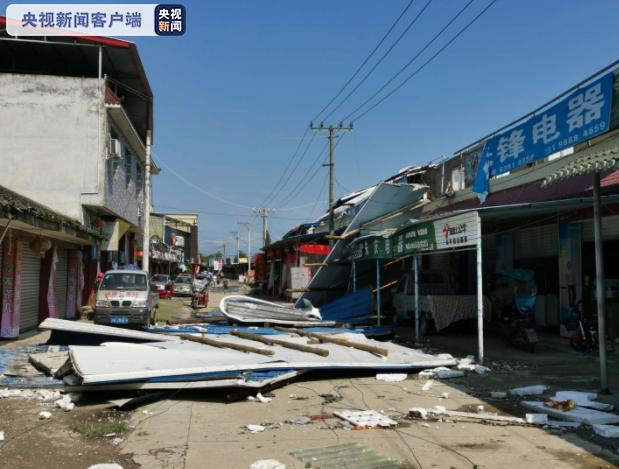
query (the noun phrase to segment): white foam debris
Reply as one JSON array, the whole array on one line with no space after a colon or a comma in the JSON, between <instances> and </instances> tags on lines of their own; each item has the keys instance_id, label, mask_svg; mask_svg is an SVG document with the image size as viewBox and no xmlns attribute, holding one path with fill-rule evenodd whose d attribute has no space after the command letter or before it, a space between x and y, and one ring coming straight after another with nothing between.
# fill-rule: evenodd
<instances>
[{"instance_id":1,"label":"white foam debris","mask_svg":"<svg viewBox=\"0 0 619 469\"><path fill-rule=\"evenodd\" d=\"M433 380L429 380L422 386L421 390L425 392L429 390L433 386L434 382Z\"/></svg>"},{"instance_id":2,"label":"white foam debris","mask_svg":"<svg viewBox=\"0 0 619 469\"><path fill-rule=\"evenodd\" d=\"M253 424L248 424L247 426L246 424L246 429L251 433L256 433L265 431L265 427L261 425Z\"/></svg>"},{"instance_id":3,"label":"white foam debris","mask_svg":"<svg viewBox=\"0 0 619 469\"><path fill-rule=\"evenodd\" d=\"M548 423L548 416L547 414L539 413L526 413L525 415L525 419L527 423L531 424L540 425L547 425Z\"/></svg>"},{"instance_id":4,"label":"white foam debris","mask_svg":"<svg viewBox=\"0 0 619 469\"><path fill-rule=\"evenodd\" d=\"M545 385L533 385L529 386L522 387L510 389L510 394L519 396L536 395L540 395L547 391L549 387Z\"/></svg>"},{"instance_id":5,"label":"white foam debris","mask_svg":"<svg viewBox=\"0 0 619 469\"><path fill-rule=\"evenodd\" d=\"M71 400L69 395L65 395L65 396L55 402L56 407L57 407L65 411L70 411L74 409L75 405Z\"/></svg>"},{"instance_id":6,"label":"white foam debris","mask_svg":"<svg viewBox=\"0 0 619 469\"><path fill-rule=\"evenodd\" d=\"M595 433L603 437L608 438L619 438L619 426L614 425L596 424L592 426Z\"/></svg>"},{"instance_id":7,"label":"white foam debris","mask_svg":"<svg viewBox=\"0 0 619 469\"><path fill-rule=\"evenodd\" d=\"M408 375L403 373L380 373L376 375L376 379L379 380L389 382L399 382L403 381L407 379Z\"/></svg>"},{"instance_id":8,"label":"white foam debris","mask_svg":"<svg viewBox=\"0 0 619 469\"><path fill-rule=\"evenodd\" d=\"M52 416L51 412L47 411L41 411L38 415L40 420L47 420L51 418Z\"/></svg>"},{"instance_id":9,"label":"white foam debris","mask_svg":"<svg viewBox=\"0 0 619 469\"><path fill-rule=\"evenodd\" d=\"M490 397L493 398L499 399L503 399L507 397L507 393L506 392L498 391L494 391L490 392Z\"/></svg>"},{"instance_id":10,"label":"white foam debris","mask_svg":"<svg viewBox=\"0 0 619 469\"><path fill-rule=\"evenodd\" d=\"M264 459L256 461L250 465L250 469L286 469L286 465L276 460L272 459Z\"/></svg>"}]
</instances>

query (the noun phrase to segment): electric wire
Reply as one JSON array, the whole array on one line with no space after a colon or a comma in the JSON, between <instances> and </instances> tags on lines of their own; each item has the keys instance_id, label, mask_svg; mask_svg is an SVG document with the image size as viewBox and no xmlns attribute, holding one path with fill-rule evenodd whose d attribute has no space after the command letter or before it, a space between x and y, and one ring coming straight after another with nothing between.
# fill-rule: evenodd
<instances>
[{"instance_id":1,"label":"electric wire","mask_svg":"<svg viewBox=\"0 0 619 469\"><path fill-rule=\"evenodd\" d=\"M395 41L374 65L355 86L325 117L326 120L331 116L350 98L378 67L407 33L409 32L412 27L423 14L432 2L434 0L428 0L421 10L417 14Z\"/></svg>"},{"instance_id":2,"label":"electric wire","mask_svg":"<svg viewBox=\"0 0 619 469\"><path fill-rule=\"evenodd\" d=\"M315 120L339 97L348 86L357 76L391 33L414 2L416 0L410 0L407 5L393 23L378 43L353 74L349 79L329 102L311 120ZM276 198L278 194L274 195L286 177L287 176L288 180L292 178L293 172L286 176L295 159L310 129L306 128L304 133L298 143L296 148L286 167L273 187L271 191L265 199L262 206L265 206ZM394 44L391 49L397 44L403 35L401 35ZM413 25L409 25L407 29L408 30ZM379 60L382 61L385 55ZM300 160L305 156L303 155ZM299 166L297 164L295 168ZM281 192L281 188L278 190Z\"/></svg>"},{"instance_id":3,"label":"electric wire","mask_svg":"<svg viewBox=\"0 0 619 469\"><path fill-rule=\"evenodd\" d=\"M208 197L223 203L240 208L252 210L252 207L234 202L223 198L211 193L211 192L205 190L201 187L190 181L170 167L165 161L157 156L156 158L158 162L172 174L187 185L192 188Z\"/></svg>"},{"instance_id":4,"label":"electric wire","mask_svg":"<svg viewBox=\"0 0 619 469\"><path fill-rule=\"evenodd\" d=\"M410 0L409 2L396 19L374 48L366 57L353 74L333 97L311 120L314 121L318 119L326 110L343 92L348 86L357 76L366 64L367 64L394 29L402 18L413 4L415 0Z\"/></svg>"},{"instance_id":5,"label":"electric wire","mask_svg":"<svg viewBox=\"0 0 619 469\"><path fill-rule=\"evenodd\" d=\"M279 195L292 179L305 155L307 154L315 139L317 133L312 133L312 135L300 157L297 159L296 163L287 178L279 187L269 200L267 200L263 205L264 206L276 200ZM306 128L306 132L308 132L310 128Z\"/></svg>"},{"instance_id":6,"label":"electric wire","mask_svg":"<svg viewBox=\"0 0 619 469\"><path fill-rule=\"evenodd\" d=\"M381 91L375 93L367 100L346 116L343 120L347 120L349 119L356 122L374 109L383 102L394 94L435 59L445 50L491 8L495 4L497 0L492 0L488 5L461 29L446 43L417 69L413 73L408 76L398 85L388 93L381 98L370 107L355 117L354 115L358 112ZM381 86L381 90L385 89ZM467 4L465 8L469 5Z\"/></svg>"}]
</instances>

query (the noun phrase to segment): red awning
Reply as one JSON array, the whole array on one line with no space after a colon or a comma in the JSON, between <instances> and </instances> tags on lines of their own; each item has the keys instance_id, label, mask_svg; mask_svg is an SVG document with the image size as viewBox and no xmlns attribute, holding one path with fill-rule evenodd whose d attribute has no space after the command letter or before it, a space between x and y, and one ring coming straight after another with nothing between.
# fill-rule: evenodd
<instances>
[{"instance_id":1,"label":"red awning","mask_svg":"<svg viewBox=\"0 0 619 469\"><path fill-rule=\"evenodd\" d=\"M301 253L311 254L328 255L330 251L330 245L308 244L303 244L298 248Z\"/></svg>"}]
</instances>

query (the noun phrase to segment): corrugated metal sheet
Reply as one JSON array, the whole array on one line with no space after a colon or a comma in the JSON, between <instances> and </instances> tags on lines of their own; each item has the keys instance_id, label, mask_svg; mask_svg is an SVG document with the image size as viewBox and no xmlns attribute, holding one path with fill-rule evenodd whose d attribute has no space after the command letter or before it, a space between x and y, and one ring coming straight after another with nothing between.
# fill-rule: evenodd
<instances>
[{"instance_id":1,"label":"corrugated metal sheet","mask_svg":"<svg viewBox=\"0 0 619 469\"><path fill-rule=\"evenodd\" d=\"M610 216L602 218L602 235L604 240L619 239L619 215L614 216ZM589 220L582 221L582 237L584 242L594 242L594 233L593 222L590 218Z\"/></svg>"},{"instance_id":2,"label":"corrugated metal sheet","mask_svg":"<svg viewBox=\"0 0 619 469\"><path fill-rule=\"evenodd\" d=\"M369 318L372 312L372 293L370 288L364 288L333 301L321 307L320 312L324 321L335 321L345 323L361 322Z\"/></svg>"},{"instance_id":3,"label":"corrugated metal sheet","mask_svg":"<svg viewBox=\"0 0 619 469\"><path fill-rule=\"evenodd\" d=\"M31 249L28 242L24 240L23 244L22 263L21 290L21 311L20 332L36 328L38 324L39 310L40 269L41 265L41 259L38 254Z\"/></svg>"},{"instance_id":4,"label":"corrugated metal sheet","mask_svg":"<svg viewBox=\"0 0 619 469\"><path fill-rule=\"evenodd\" d=\"M58 247L57 249L58 261L56 265L56 275L54 288L58 318L66 318L67 300L68 272L68 251L64 248Z\"/></svg>"},{"instance_id":5,"label":"corrugated metal sheet","mask_svg":"<svg viewBox=\"0 0 619 469\"><path fill-rule=\"evenodd\" d=\"M514 232L514 258L519 259L541 257L558 256L558 227L555 223L521 230Z\"/></svg>"}]
</instances>

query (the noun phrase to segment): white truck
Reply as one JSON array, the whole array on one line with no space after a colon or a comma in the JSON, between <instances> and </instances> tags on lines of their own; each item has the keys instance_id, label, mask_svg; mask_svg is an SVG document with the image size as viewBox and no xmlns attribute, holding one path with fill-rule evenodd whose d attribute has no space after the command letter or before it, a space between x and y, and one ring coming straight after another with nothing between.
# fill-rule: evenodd
<instances>
[{"instance_id":1,"label":"white truck","mask_svg":"<svg viewBox=\"0 0 619 469\"><path fill-rule=\"evenodd\" d=\"M156 310L159 305L159 296L155 287L151 285L147 272L136 270L111 270L106 272L97 290L94 317L94 323L99 324L125 326L146 326L154 323Z\"/></svg>"}]
</instances>

